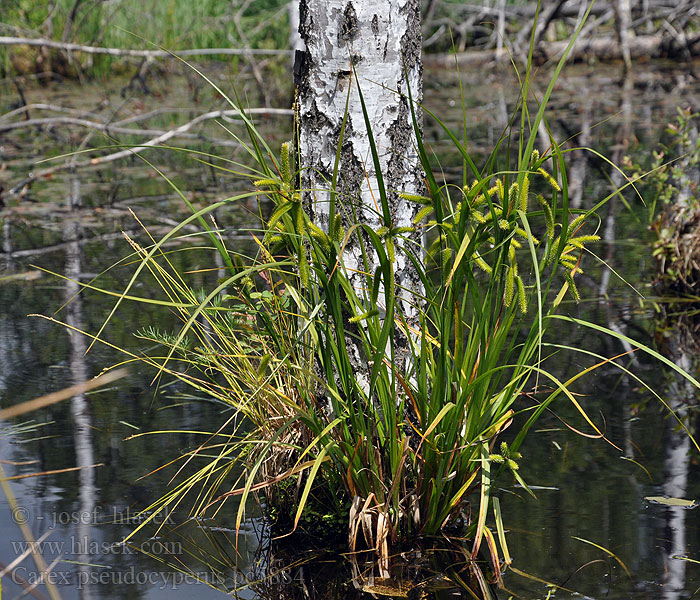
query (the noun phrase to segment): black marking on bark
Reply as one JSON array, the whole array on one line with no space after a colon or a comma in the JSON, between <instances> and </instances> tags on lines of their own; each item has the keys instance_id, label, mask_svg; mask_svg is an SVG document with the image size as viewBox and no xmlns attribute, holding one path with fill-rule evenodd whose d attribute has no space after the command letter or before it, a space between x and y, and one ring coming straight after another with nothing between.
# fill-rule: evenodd
<instances>
[{"instance_id":1,"label":"black marking on bark","mask_svg":"<svg viewBox=\"0 0 700 600\"><path fill-rule=\"evenodd\" d=\"M331 122L325 114L318 108L315 98L312 103L311 108L301 115L302 122L302 126L305 130L317 133L326 125L330 127Z\"/></svg>"},{"instance_id":2,"label":"black marking on bark","mask_svg":"<svg viewBox=\"0 0 700 600\"><path fill-rule=\"evenodd\" d=\"M339 30L338 39L340 44L343 41L348 42L353 40L359 35L359 23L356 12L352 3L353 2L348 2L343 13L343 21Z\"/></svg>"},{"instance_id":3,"label":"black marking on bark","mask_svg":"<svg viewBox=\"0 0 700 600\"><path fill-rule=\"evenodd\" d=\"M410 211L410 219L416 214L418 208L416 204L399 198L397 192L407 185L414 185L416 189L420 189L421 174L420 165L411 163L409 157L413 152L414 129L407 98L403 96L399 99L397 115L387 130L391 145L390 149L391 155L388 162L386 178L388 189L392 190L389 195L389 201L392 218L400 212ZM412 267L408 267L401 270L397 269L396 278L396 290L402 290L420 289L422 284L418 275ZM404 360L407 356L408 342L402 334L395 337L397 361ZM407 235L416 245L421 243L421 234L417 231ZM403 305L405 313L410 325L415 326L414 318L410 316L411 312L410 306ZM404 246L405 242L397 241L399 248ZM403 304L405 293L399 292ZM399 88L406 81L402 78L399 84ZM400 215L405 218L405 214Z\"/></svg>"},{"instance_id":4,"label":"black marking on bark","mask_svg":"<svg viewBox=\"0 0 700 600\"><path fill-rule=\"evenodd\" d=\"M344 137L341 149L338 184L339 196L340 202L344 204L349 203L356 203L359 199L359 193L365 178L364 169L362 163L356 155L352 141L354 133L353 123L349 114L345 126ZM339 141L341 125L339 123L333 132L332 139L336 147ZM351 226L351 218L343 225L347 227ZM348 206L348 217L351 213L350 206Z\"/></svg>"},{"instance_id":5,"label":"black marking on bark","mask_svg":"<svg viewBox=\"0 0 700 600\"><path fill-rule=\"evenodd\" d=\"M299 25L298 30L302 39L306 43L310 33L313 29L312 24L312 18L308 3L308 0L300 0L299 15Z\"/></svg>"},{"instance_id":6,"label":"black marking on bark","mask_svg":"<svg viewBox=\"0 0 700 600\"><path fill-rule=\"evenodd\" d=\"M314 214L313 207L313 192L309 191L314 185L314 178L322 182L326 177L329 182L332 176L327 171L322 164L303 164L301 173L302 189L307 191L303 192L303 202L305 209L318 224L321 225L319 215ZM318 107L316 99L312 99L311 107L300 115L300 128L307 133L307 137L313 137L317 140L319 132L323 129L327 130L331 129L332 124L326 115ZM303 82L305 91L309 93L308 77ZM310 158L306 155L305 159ZM310 174L315 173L314 177Z\"/></svg>"},{"instance_id":7,"label":"black marking on bark","mask_svg":"<svg viewBox=\"0 0 700 600\"><path fill-rule=\"evenodd\" d=\"M307 51L297 49L295 51L295 55L293 71L293 80L295 88L298 87L304 78L305 72L307 68L306 61Z\"/></svg>"},{"instance_id":8,"label":"black marking on bark","mask_svg":"<svg viewBox=\"0 0 700 600\"><path fill-rule=\"evenodd\" d=\"M405 69L410 70L420 63L422 44L422 37L420 21L420 2L414 1L406 4L407 16L407 24L406 31L402 37L401 42L401 51Z\"/></svg>"},{"instance_id":9,"label":"black marking on bark","mask_svg":"<svg viewBox=\"0 0 700 600\"><path fill-rule=\"evenodd\" d=\"M409 154L411 148L413 132L407 101L405 97L401 97L399 101L398 112L397 116L388 128L388 136L391 141L391 156L387 168L387 187L393 190L397 190L405 183L406 161L405 157ZM397 199L396 192L392 192L390 196L390 203L393 204Z\"/></svg>"},{"instance_id":10,"label":"black marking on bark","mask_svg":"<svg viewBox=\"0 0 700 600\"><path fill-rule=\"evenodd\" d=\"M379 26L378 17L376 13L372 18L371 23L371 28L374 35L377 36L379 35Z\"/></svg>"}]
</instances>

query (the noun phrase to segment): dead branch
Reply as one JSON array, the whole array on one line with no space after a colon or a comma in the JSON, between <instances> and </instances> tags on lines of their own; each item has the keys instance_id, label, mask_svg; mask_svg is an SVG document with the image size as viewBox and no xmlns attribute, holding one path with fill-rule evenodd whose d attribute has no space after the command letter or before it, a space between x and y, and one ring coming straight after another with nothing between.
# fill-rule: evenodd
<instances>
[{"instance_id":1,"label":"dead branch","mask_svg":"<svg viewBox=\"0 0 700 600\"><path fill-rule=\"evenodd\" d=\"M688 55L696 56L700 54L700 32L687 36L683 43L672 37L667 35L658 34L639 36L629 39L629 48L631 59L648 58L673 57ZM575 44L570 57L571 60L587 57L593 57L604 60L618 60L623 58L620 45L616 37L608 37L604 38L582 39ZM543 59L548 61L558 59L565 50L568 42L541 43L538 49Z\"/></svg>"},{"instance_id":2,"label":"dead branch","mask_svg":"<svg viewBox=\"0 0 700 600\"><path fill-rule=\"evenodd\" d=\"M534 43L536 47L543 33L559 12L562 6L567 0L558 0L549 3L540 16L537 22L532 26L536 28L534 34ZM514 43L515 47L524 53L526 46L525 42L532 32L532 27L523 27L519 33Z\"/></svg>"},{"instance_id":3,"label":"dead branch","mask_svg":"<svg viewBox=\"0 0 700 600\"><path fill-rule=\"evenodd\" d=\"M700 33L687 35L683 42L673 36L658 34L640 35L630 39L630 53L632 59L686 56L700 56ZM573 61L589 58L596 58L600 60L619 60L623 58L617 37L579 39L568 58ZM482 50L461 52L456 54L433 54L424 56L424 65L434 68L452 68L457 60L460 66L486 64L495 61L497 55L495 50ZM566 49L568 41L539 43L536 52L539 62L546 62L558 59Z\"/></svg>"},{"instance_id":4,"label":"dead branch","mask_svg":"<svg viewBox=\"0 0 700 600\"><path fill-rule=\"evenodd\" d=\"M197 56L208 55L233 55L242 56L269 55L292 56L292 50L272 49L228 48L211 48L176 50L172 51L156 50L118 49L59 42L43 38L33 38L0 36L0 45L23 45L44 47L57 49L66 52L81 52L89 54L102 54L119 57L160 58Z\"/></svg>"},{"instance_id":5,"label":"dead branch","mask_svg":"<svg viewBox=\"0 0 700 600\"><path fill-rule=\"evenodd\" d=\"M266 107L270 105L269 96L267 92L263 76L255 57L251 55L247 57L253 76L256 81L260 93L265 102ZM241 24L241 17L251 2L248 0L237 12L233 17L233 22L238 34L244 45L249 45L249 41ZM230 33L226 36L230 42L235 43Z\"/></svg>"},{"instance_id":6,"label":"dead branch","mask_svg":"<svg viewBox=\"0 0 700 600\"><path fill-rule=\"evenodd\" d=\"M68 114L71 114L80 117L91 117L95 118L99 115L90 112L44 103L34 103L21 106L0 116L0 122L7 120L14 116L22 115L34 110L43 110Z\"/></svg>"},{"instance_id":7,"label":"dead branch","mask_svg":"<svg viewBox=\"0 0 700 600\"><path fill-rule=\"evenodd\" d=\"M424 23L423 34L428 46L439 44L445 46L454 43L459 51L483 48L498 46L499 30L512 48L521 49L526 46L526 38L532 33L532 28L522 24L531 22L537 9L537 2L501 5L499 0L481 3L431 3L432 8L436 7L429 23ZM630 0L598 0L590 11L590 20L580 38L585 39L592 35L593 25L605 23L611 34L615 29L615 8L623 7L619 14L625 23L623 27L631 37L642 32L637 28L641 25L648 24L646 34L665 33L658 25L665 16L676 30L695 32L698 17L697 0L646 0L640 5ZM582 0L550 0L542 3L535 38L539 38L550 23L557 22L565 24L568 31L578 23L589 3ZM482 24L488 24L491 29L481 30ZM483 32L489 37L488 41L483 42Z\"/></svg>"}]
</instances>

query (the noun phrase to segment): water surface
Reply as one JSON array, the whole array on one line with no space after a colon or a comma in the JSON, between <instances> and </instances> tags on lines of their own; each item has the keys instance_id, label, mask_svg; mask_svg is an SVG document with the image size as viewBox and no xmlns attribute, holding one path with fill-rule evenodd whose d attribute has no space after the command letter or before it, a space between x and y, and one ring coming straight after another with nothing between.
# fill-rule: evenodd
<instances>
[{"instance_id":1,"label":"water surface","mask_svg":"<svg viewBox=\"0 0 700 600\"><path fill-rule=\"evenodd\" d=\"M52 572L62 598L214 598L223 593L182 573L194 573L220 590L242 588L241 597L355 597L347 559L325 554L318 563L288 566L289 552L270 548L262 521L252 517L236 540L232 528L236 506L231 502L212 521L189 520L187 506L179 507L157 534L150 528L133 540L135 547L114 546L139 524L138 512L166 490L174 469L150 472L202 442L192 431L211 431L228 417L223 407L187 395L185 390L164 380L158 390L150 385L154 373L132 364L128 378L108 388L82 394L31 415L32 429L14 431L18 421L0 424L0 453L7 476L78 467L82 470L13 480L10 484L18 503L14 513L4 498L0 504L0 570L22 553L24 539L16 523L25 520L35 539L52 530L42 550L47 564L60 557ZM534 500L505 476L499 490L515 568L529 577L510 572L504 580L509 591L523 598L546 598L552 590L543 580L562 586L555 597L689 599L700 589L700 565L682 558L700 559L697 511L651 503L646 496L700 497L697 451L642 384L607 364L576 384L574 392L614 445L577 435L570 428L586 428L575 409L561 400L555 414L546 414L523 448L522 475L537 493ZM171 186L138 158L94 170L62 173L36 182L21 199L10 198L0 213L0 397L3 408L87 379L126 357L110 346L98 344L86 355L89 339L30 312L54 317L74 329L96 333L115 300L94 292L79 293L78 281L87 282L131 252L122 231L145 245L149 238L129 210L157 237L188 213ZM623 155L648 156L679 104L700 109L700 84L693 74L700 65L654 63L638 65L633 79L624 79L618 66L572 66L557 85L550 108L550 131L556 140L598 149L620 163ZM639 297L652 295L653 263L647 244L646 212L633 194L624 194L634 210L614 198L601 212L600 229L605 240L595 251L627 281L622 281L588 256L580 284L582 305L567 304L565 310L650 344L659 325L653 306ZM509 72L463 73L469 147L483 158L506 127L519 95L516 79ZM81 108L125 103L133 111L185 106L191 115L203 110L201 93L194 104L180 79L164 80L159 98L131 95L119 100L120 82L82 87L65 82L25 90L29 102L47 102ZM147 155L198 207L228 197L244 189L233 177L174 152L155 150ZM3 186L23 178L33 160L78 148L85 133L30 131L8 133L0 140ZM608 194L619 176L605 161L580 151L571 152L572 199L575 205L586 209ZM166 311L126 304L104 334L109 343L137 353L144 343L132 334L144 326L175 327L176 317ZM621 359L678 410L696 402L695 394L668 370L638 353ZM455 73L426 72L425 103L452 127L459 128L462 107ZM217 223L230 249L250 243L243 229L255 225L256 204L239 201L216 212ZM579 328L562 327L551 339L609 357L630 350L621 343ZM200 273L198 285L209 286L219 275L207 249L173 253L178 269ZM426 138L439 156L447 178L460 180L460 163L437 126L427 118ZM38 569L28 558L2 579L6 598L14 598L36 580ZM596 361L589 356L561 352L552 361L559 376L567 378ZM100 277L102 287L120 291L135 267L125 262ZM291 134L288 119L265 121L274 149ZM697 375L693 354L671 356ZM0 97L0 113L4 113L16 99L8 89ZM227 137L213 122L204 132L211 138ZM171 247L180 250L206 241L194 237ZM139 432L177 430L167 435L131 437ZM231 158L242 156L237 148L217 148ZM148 285L139 284L134 292L153 294ZM547 86L546 73L541 73L538 94ZM219 105L213 96L204 96L209 108ZM33 266L66 276L51 276ZM442 590L433 597L454 597ZM48 597L43 585L34 592Z\"/></svg>"}]
</instances>

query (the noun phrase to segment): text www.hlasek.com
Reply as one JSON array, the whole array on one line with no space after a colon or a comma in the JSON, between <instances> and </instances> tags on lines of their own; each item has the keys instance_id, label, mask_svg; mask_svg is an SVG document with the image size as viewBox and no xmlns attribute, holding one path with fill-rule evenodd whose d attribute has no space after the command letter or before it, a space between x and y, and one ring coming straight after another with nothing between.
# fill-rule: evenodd
<instances>
[{"instance_id":1,"label":"text www.hlasek.com","mask_svg":"<svg viewBox=\"0 0 700 600\"><path fill-rule=\"evenodd\" d=\"M11 545L15 554L20 555L29 551L46 555L57 555L70 556L110 554L122 554L145 553L159 555L179 555L183 554L181 542L174 542L155 540L146 540L138 545L134 545L121 543L103 542L91 540L85 536L81 538L73 537L68 540L50 540L33 542L21 541L12 541Z\"/></svg>"}]
</instances>

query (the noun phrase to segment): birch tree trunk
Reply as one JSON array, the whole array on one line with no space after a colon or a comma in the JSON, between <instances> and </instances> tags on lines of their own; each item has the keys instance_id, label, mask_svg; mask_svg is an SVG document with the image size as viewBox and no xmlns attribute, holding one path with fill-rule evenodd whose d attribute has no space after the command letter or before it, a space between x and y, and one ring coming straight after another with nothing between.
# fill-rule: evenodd
<instances>
[{"instance_id":1,"label":"birch tree trunk","mask_svg":"<svg viewBox=\"0 0 700 600\"><path fill-rule=\"evenodd\" d=\"M304 64L296 67L300 126L299 154L302 170L301 183L307 205L317 225L327 232L329 225L330 195L329 189L347 103L347 115L341 150L336 211L342 214L345 227L352 221L354 208L357 221L379 228L410 227L419 207L414 203L398 197L400 192L415 194L422 189L422 172L418 163L408 93L409 87L414 101L421 101L422 87L420 0L387 0L380 2L365 0L300 0L300 32L305 44ZM402 250L402 240L396 239L395 281L402 311L410 325L417 325L414 291L420 290L420 280ZM386 223L382 217L376 174L357 86L363 94L380 160L380 166L390 206L391 223ZM359 239L355 234L348 244L343 258L348 272L364 270ZM356 272L350 278L361 299L366 285L366 277Z\"/></svg>"}]
</instances>

